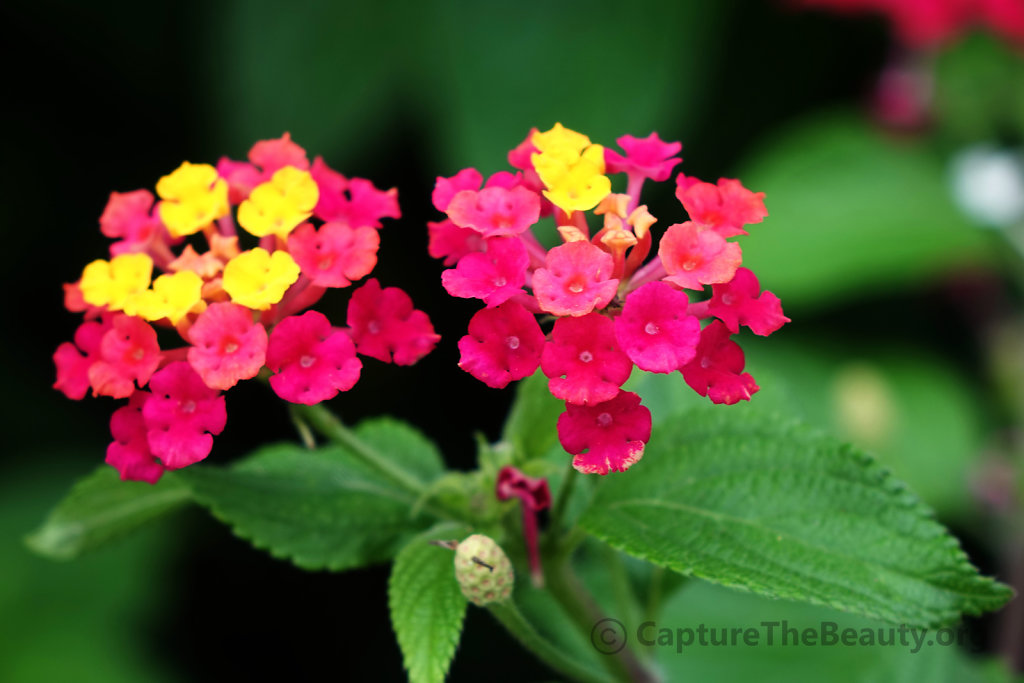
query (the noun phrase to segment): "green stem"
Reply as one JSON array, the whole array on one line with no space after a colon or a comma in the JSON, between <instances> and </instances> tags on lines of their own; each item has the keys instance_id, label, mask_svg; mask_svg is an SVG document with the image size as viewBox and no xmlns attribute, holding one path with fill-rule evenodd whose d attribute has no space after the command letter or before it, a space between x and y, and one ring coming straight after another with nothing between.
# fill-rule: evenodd
<instances>
[{"instance_id":1,"label":"green stem","mask_svg":"<svg viewBox=\"0 0 1024 683\"><path fill-rule=\"evenodd\" d=\"M426 491L426 485L418 479L396 465L389 459L361 440L332 413L321 404L308 406L296 404L291 409L323 436L343 446L353 454L397 485L418 497Z\"/></svg>"},{"instance_id":2,"label":"green stem","mask_svg":"<svg viewBox=\"0 0 1024 683\"><path fill-rule=\"evenodd\" d=\"M626 627L616 620L608 620L599 607L573 572L570 565L569 556L566 554L559 557L552 557L545 565L547 583L552 594L575 624L583 636L598 645L593 639L595 630L602 624L606 624L618 631ZM603 655L602 662L615 680L645 682L654 680L628 646L616 652ZM622 633L623 638L628 638L628 633Z\"/></svg>"},{"instance_id":3,"label":"green stem","mask_svg":"<svg viewBox=\"0 0 1024 683\"><path fill-rule=\"evenodd\" d=\"M538 633L511 601L496 603L487 606L490 612L521 644L557 672L574 680L586 683L608 683L610 679L598 672L566 655L564 651Z\"/></svg>"},{"instance_id":4,"label":"green stem","mask_svg":"<svg viewBox=\"0 0 1024 683\"><path fill-rule=\"evenodd\" d=\"M663 567L659 566L654 566L651 573L644 617L644 622L652 622L657 620L661 605L663 581L665 571Z\"/></svg>"},{"instance_id":5,"label":"green stem","mask_svg":"<svg viewBox=\"0 0 1024 683\"><path fill-rule=\"evenodd\" d=\"M570 461L556 496L554 506L551 513L549 527L555 534L559 533L563 523L568 501L572 494L575 482L578 477L578 473L572 465Z\"/></svg>"}]
</instances>

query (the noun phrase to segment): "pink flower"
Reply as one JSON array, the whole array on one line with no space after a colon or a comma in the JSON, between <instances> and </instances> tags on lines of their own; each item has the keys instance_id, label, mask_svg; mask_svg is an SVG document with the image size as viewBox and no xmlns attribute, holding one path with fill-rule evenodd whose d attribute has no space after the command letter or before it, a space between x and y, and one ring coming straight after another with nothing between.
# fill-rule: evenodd
<instances>
[{"instance_id":1,"label":"pink flower","mask_svg":"<svg viewBox=\"0 0 1024 683\"><path fill-rule=\"evenodd\" d=\"M225 402L219 391L209 388L187 362L177 361L171 363L153 375L149 383L152 394L141 408L147 431L147 439L151 452L163 462L167 469L177 469L205 459L212 448L213 437L222 431L226 423L226 411Z\"/></svg>"},{"instance_id":2,"label":"pink flower","mask_svg":"<svg viewBox=\"0 0 1024 683\"><path fill-rule=\"evenodd\" d=\"M510 237L497 237L486 240L486 251L470 253L461 258L455 268L442 272L442 284L451 295L462 298L480 298L490 307L501 304L522 291L529 262L529 256L525 247L519 239Z\"/></svg>"},{"instance_id":3,"label":"pink flower","mask_svg":"<svg viewBox=\"0 0 1024 683\"><path fill-rule=\"evenodd\" d=\"M559 418L557 426L560 443L567 452L574 455L573 467L583 473L606 474L611 471L618 472L625 471L642 457L645 445L650 440L652 424L650 411L640 404L640 398L637 394L623 391L610 401L590 406L583 406L567 403L565 412Z\"/></svg>"},{"instance_id":4,"label":"pink flower","mask_svg":"<svg viewBox=\"0 0 1024 683\"><path fill-rule=\"evenodd\" d=\"M358 381L362 364L356 356L355 345L343 330L333 330L329 321L323 314L315 311L308 311L300 316L292 316L284 319L272 330L267 351L267 367L275 373L269 380L272 388L278 396L290 402L312 405L334 397L340 391L348 391Z\"/></svg>"},{"instance_id":5,"label":"pink flower","mask_svg":"<svg viewBox=\"0 0 1024 683\"><path fill-rule=\"evenodd\" d=\"M427 223L429 236L428 251L433 258L443 258L445 267L455 265L463 257L471 253L485 251L486 243L484 236L474 229L457 227L451 220L446 219L442 221Z\"/></svg>"},{"instance_id":6,"label":"pink flower","mask_svg":"<svg viewBox=\"0 0 1024 683\"><path fill-rule=\"evenodd\" d=\"M534 292L542 309L551 314L561 316L581 316L608 305L617 291L619 280L611 277L614 265L612 256L586 241L574 241L556 247L547 252L546 267L535 270L533 284Z\"/></svg>"},{"instance_id":7,"label":"pink flower","mask_svg":"<svg viewBox=\"0 0 1024 683\"><path fill-rule=\"evenodd\" d=\"M189 364L200 375L207 386L217 390L228 390L242 380L255 377L264 364L268 340L266 328L254 322L252 310L237 304L224 302L211 304L197 319L187 333L191 344L187 356Z\"/></svg>"},{"instance_id":8,"label":"pink flower","mask_svg":"<svg viewBox=\"0 0 1024 683\"><path fill-rule=\"evenodd\" d=\"M779 298L770 292L760 293L759 283L753 272L746 268L739 268L733 279L728 282L714 285L712 298L706 303L706 312L722 321L732 334L738 333L740 325L747 325L756 335L767 336L791 320L784 315Z\"/></svg>"},{"instance_id":9,"label":"pink flower","mask_svg":"<svg viewBox=\"0 0 1024 683\"><path fill-rule=\"evenodd\" d=\"M156 333L150 325L140 318L119 314L112 318L112 327L105 332L100 343L99 357L88 369L89 381L95 395L104 395L116 398L128 398L135 389L134 382L144 387L160 364L160 353Z\"/></svg>"},{"instance_id":10,"label":"pink flower","mask_svg":"<svg viewBox=\"0 0 1024 683\"><path fill-rule=\"evenodd\" d=\"M541 369L549 379L549 389L554 396L573 404L588 405L606 401L619 394L619 388L629 377L633 364L617 345L613 322L602 314L592 313L585 316L561 318L555 321L550 341L544 348L541 358Z\"/></svg>"},{"instance_id":11,"label":"pink flower","mask_svg":"<svg viewBox=\"0 0 1024 683\"><path fill-rule=\"evenodd\" d=\"M513 381L532 375L540 364L541 353L545 343L545 337L533 315L518 303L510 301L493 308L486 308L477 312L470 321L467 334L458 343L461 356L458 366L492 388L503 388Z\"/></svg>"},{"instance_id":12,"label":"pink flower","mask_svg":"<svg viewBox=\"0 0 1024 683\"><path fill-rule=\"evenodd\" d=\"M114 440L107 448L105 462L119 471L122 480L145 481L153 485L159 480L166 468L153 456L148 445L146 425L142 413L143 406L150 397L151 393L144 391L136 391L131 396L128 404L116 410L111 416L110 425L111 434Z\"/></svg>"},{"instance_id":13,"label":"pink flower","mask_svg":"<svg viewBox=\"0 0 1024 683\"><path fill-rule=\"evenodd\" d=\"M743 226L760 222L768 215L763 202L765 196L763 192L754 193L744 188L738 180L721 178L716 186L679 173L676 179L677 187L676 196L683 205L692 221L704 227L710 227L724 238L748 234Z\"/></svg>"},{"instance_id":14,"label":"pink flower","mask_svg":"<svg viewBox=\"0 0 1024 683\"><path fill-rule=\"evenodd\" d=\"M289 235L287 243L288 250L304 274L315 285L323 287L345 287L369 274L376 265L380 239L376 229L366 226L353 228L344 223L328 222L317 229L310 223L302 223Z\"/></svg>"},{"instance_id":15,"label":"pink flower","mask_svg":"<svg viewBox=\"0 0 1024 683\"><path fill-rule=\"evenodd\" d=\"M145 250L151 242L160 237L164 237L166 233L160 220L152 211L155 198L152 193L144 188L126 193L112 192L100 220L100 231L107 237L121 240L111 245L111 254L116 255Z\"/></svg>"},{"instance_id":16,"label":"pink flower","mask_svg":"<svg viewBox=\"0 0 1024 683\"><path fill-rule=\"evenodd\" d=\"M742 253L738 244L727 242L716 230L703 228L692 222L670 225L659 243L659 255L665 270L668 274L664 279L684 288L699 290L704 285L725 282L731 279L742 261Z\"/></svg>"},{"instance_id":17,"label":"pink flower","mask_svg":"<svg viewBox=\"0 0 1024 683\"><path fill-rule=\"evenodd\" d=\"M509 189L498 186L492 186L479 191L463 190L455 194L445 211L455 225L465 228L471 228L481 233L484 237L515 236L527 229L539 220L540 210L540 198L538 194L520 186Z\"/></svg>"},{"instance_id":18,"label":"pink flower","mask_svg":"<svg viewBox=\"0 0 1024 683\"><path fill-rule=\"evenodd\" d=\"M668 179L672 170L682 159L675 157L683 146L678 142L663 142L656 132L652 132L647 138L639 138L629 135L622 136L615 141L626 152L625 156L605 147L605 161L608 173L618 173L622 172L650 179L656 182L662 182Z\"/></svg>"},{"instance_id":19,"label":"pink flower","mask_svg":"<svg viewBox=\"0 0 1024 683\"><path fill-rule=\"evenodd\" d=\"M634 363L643 370L661 373L668 373L679 369L694 357L700 334L700 324L697 318L687 313L689 299L687 295L662 282L649 282L628 295L621 313L614 321L615 333L620 346Z\"/></svg>"},{"instance_id":20,"label":"pink flower","mask_svg":"<svg viewBox=\"0 0 1024 683\"><path fill-rule=\"evenodd\" d=\"M432 193L432 203L438 211L445 212L454 196L459 192L465 190L476 190L480 189L483 179L481 174L474 168L465 168L458 172L455 176L449 177L438 176L435 183L435 187Z\"/></svg>"},{"instance_id":21,"label":"pink flower","mask_svg":"<svg viewBox=\"0 0 1024 683\"><path fill-rule=\"evenodd\" d=\"M412 365L432 350L441 337L436 334L426 313L414 309L411 298L403 291L396 287L381 288L376 279L371 279L354 291L347 310L347 321L358 353L386 362L393 362L399 365Z\"/></svg>"},{"instance_id":22,"label":"pink flower","mask_svg":"<svg viewBox=\"0 0 1024 683\"><path fill-rule=\"evenodd\" d=\"M737 343L729 339L729 331L723 322L715 320L702 330L695 359L682 368L683 377L689 386L702 396L708 396L713 403L732 405L741 400L749 400L759 389L750 373L742 373L745 362L743 351Z\"/></svg>"},{"instance_id":23,"label":"pink flower","mask_svg":"<svg viewBox=\"0 0 1024 683\"><path fill-rule=\"evenodd\" d=\"M71 399L80 400L84 397L90 385L88 373L91 366L99 357L102 338L111 327L111 323L109 319L101 322L91 321L83 322L76 331L74 337L74 343L64 342L57 349L53 356L57 372L57 379L53 386Z\"/></svg>"},{"instance_id":24,"label":"pink flower","mask_svg":"<svg viewBox=\"0 0 1024 683\"><path fill-rule=\"evenodd\" d=\"M359 178L346 179L343 175L332 169L318 156L313 163L311 174L319 189L319 199L314 209L314 215L326 222L342 222L354 227L381 227L381 218L399 218L401 214L397 199L397 189L393 188L386 191L377 190L370 181Z\"/></svg>"}]
</instances>

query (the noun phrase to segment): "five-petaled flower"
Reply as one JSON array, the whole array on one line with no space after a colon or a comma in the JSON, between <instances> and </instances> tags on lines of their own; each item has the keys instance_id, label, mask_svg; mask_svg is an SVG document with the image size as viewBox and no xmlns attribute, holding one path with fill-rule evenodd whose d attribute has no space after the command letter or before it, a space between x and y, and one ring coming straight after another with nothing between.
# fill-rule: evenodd
<instances>
[{"instance_id":1,"label":"five-petaled flower","mask_svg":"<svg viewBox=\"0 0 1024 683\"><path fill-rule=\"evenodd\" d=\"M680 143L663 141L655 132L643 139L627 135L617 139L622 153L592 143L588 137L557 124L547 132L532 131L507 157L517 172L500 171L487 178L471 167L437 181L432 202L447 218L428 224L431 254L451 267L442 273L442 284L452 296L480 299L486 306L470 319L468 333L459 343L462 368L491 387L501 388L540 369L548 378L550 392L567 404L557 426L560 441L578 471L603 474L627 469L641 458L651 434L651 415L637 394L622 389L634 366L652 373L679 373L694 390L716 403L730 404L747 399L759 389L744 368L743 350L729 337L745 325L758 335L770 334L787 322L777 296L761 291L756 276L742 265L742 249L733 239L767 216L762 194L748 190L737 180L724 178L713 184L678 173L675 194L689 218L669 226L654 250L653 217L639 199L645 181L666 182L679 162ZM546 249L531 230L541 217L551 215L562 243ZM625 193L614 193L607 172L626 175ZM585 212L592 210L601 223L591 227ZM710 285L711 297L702 296Z\"/></svg>"},{"instance_id":2,"label":"five-petaled flower","mask_svg":"<svg viewBox=\"0 0 1024 683\"><path fill-rule=\"evenodd\" d=\"M412 364L431 351L439 339L427 317L402 290L370 280L352 293L346 327L336 327L321 313L307 310L330 288L346 287L368 275L376 265L381 219L400 217L396 190L380 191L364 179L348 178L329 168L319 156L310 164L305 151L286 135L254 144L246 162L222 158L217 165L184 163L155 184L159 203L147 189L112 194L99 222L102 233L113 240L110 259L89 262L78 282L65 286L65 307L86 317L70 342L62 343L53 356L57 371L55 387L74 400L89 392L129 401L113 413L107 460L126 479L156 482L165 470L181 468L206 458L228 418L223 392L264 372L274 393L288 401L312 405L353 387L363 366L357 354L403 365ZM182 344L168 349L171 337L156 334L161 327L176 333Z\"/></svg>"}]
</instances>

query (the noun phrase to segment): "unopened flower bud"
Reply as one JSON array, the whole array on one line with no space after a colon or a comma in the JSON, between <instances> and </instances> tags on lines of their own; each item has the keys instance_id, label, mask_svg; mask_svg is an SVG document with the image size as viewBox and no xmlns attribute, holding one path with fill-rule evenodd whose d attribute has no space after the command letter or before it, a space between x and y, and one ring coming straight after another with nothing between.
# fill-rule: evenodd
<instances>
[{"instance_id":1,"label":"unopened flower bud","mask_svg":"<svg viewBox=\"0 0 1024 683\"><path fill-rule=\"evenodd\" d=\"M457 547L454 561L456 577L465 597L476 605L481 606L506 600L510 596L514 580L514 573L509 560L506 555L493 539L479 534L474 534L463 540Z\"/></svg>"}]
</instances>

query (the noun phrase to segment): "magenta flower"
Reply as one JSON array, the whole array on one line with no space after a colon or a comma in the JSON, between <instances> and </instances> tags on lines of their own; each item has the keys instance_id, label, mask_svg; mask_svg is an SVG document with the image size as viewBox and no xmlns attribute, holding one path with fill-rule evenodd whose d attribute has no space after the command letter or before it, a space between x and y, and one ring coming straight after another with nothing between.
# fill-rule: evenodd
<instances>
[{"instance_id":1,"label":"magenta flower","mask_svg":"<svg viewBox=\"0 0 1024 683\"><path fill-rule=\"evenodd\" d=\"M272 330L267 351L267 366L274 374L269 380L272 388L278 396L290 402L312 405L334 397L340 391L348 391L358 381L362 364L356 356L355 345L343 330L332 329L330 322L323 314L315 311L308 311L302 315L285 318Z\"/></svg>"},{"instance_id":2,"label":"magenta flower","mask_svg":"<svg viewBox=\"0 0 1024 683\"><path fill-rule=\"evenodd\" d=\"M585 316L560 318L555 322L550 341L544 348L541 358L541 369L549 379L549 389L554 396L572 404L590 405L608 401L619 393L619 388L629 377L634 363L620 349L615 337L614 325L610 319L597 313L592 313Z\"/></svg>"},{"instance_id":3,"label":"magenta flower","mask_svg":"<svg viewBox=\"0 0 1024 683\"><path fill-rule=\"evenodd\" d=\"M679 153L682 147L680 142L663 142L655 131L643 139L628 135L617 138L616 142L626 152L625 156L605 147L605 162L609 173L626 173L631 176L638 176L658 182L662 182L668 179L673 169L682 159L674 156Z\"/></svg>"},{"instance_id":4,"label":"magenta flower","mask_svg":"<svg viewBox=\"0 0 1024 683\"><path fill-rule=\"evenodd\" d=\"M652 425L650 410L641 405L639 396L635 393L622 391L613 399L596 405L584 406L567 403L565 412L559 418L557 426L560 443L567 452L574 455L573 468L584 473L604 474L625 471L642 457L645 445L650 440Z\"/></svg>"},{"instance_id":5,"label":"magenta flower","mask_svg":"<svg viewBox=\"0 0 1024 683\"><path fill-rule=\"evenodd\" d=\"M101 322L95 321L84 321L75 332L74 343L63 342L54 353L53 358L57 371L57 379L52 388L58 389L69 398L76 400L82 400L90 387L89 369L99 357L102 338L111 327L110 319Z\"/></svg>"},{"instance_id":6,"label":"magenta flower","mask_svg":"<svg viewBox=\"0 0 1024 683\"><path fill-rule=\"evenodd\" d=\"M255 377L265 362L268 337L265 327L254 322L252 312L246 307L228 302L211 304L196 320L187 333L192 344L187 353L188 362L209 388L225 391L236 385L239 381Z\"/></svg>"},{"instance_id":7,"label":"magenta flower","mask_svg":"<svg viewBox=\"0 0 1024 683\"><path fill-rule=\"evenodd\" d=\"M317 229L310 223L302 223L288 237L288 249L303 273L315 285L322 287L345 287L369 274L376 265L380 239L377 229L366 226L353 228L344 223L328 222Z\"/></svg>"},{"instance_id":8,"label":"magenta flower","mask_svg":"<svg viewBox=\"0 0 1024 683\"><path fill-rule=\"evenodd\" d=\"M682 223L669 226L662 238L659 247L659 255L663 266L668 275L663 279L684 288L699 290L705 285L730 281L743 259L740 245L725 240L719 233L712 229L705 229L690 221Z\"/></svg>"},{"instance_id":9,"label":"magenta flower","mask_svg":"<svg viewBox=\"0 0 1024 683\"><path fill-rule=\"evenodd\" d=\"M159 480L166 468L156 459L150 450L147 437L147 429L142 411L144 405L151 395L148 391L136 391L131 396L128 404L116 410L111 417L110 428L113 441L107 448L105 462L119 471L122 480L145 481L153 485Z\"/></svg>"},{"instance_id":10,"label":"magenta flower","mask_svg":"<svg viewBox=\"0 0 1024 683\"><path fill-rule=\"evenodd\" d=\"M742 373L745 363L744 353L738 344L729 338L729 330L723 322L716 320L702 330L695 358L681 370L686 383L702 396L707 396L716 404L732 405L741 400L749 400L759 389L750 373Z\"/></svg>"},{"instance_id":11,"label":"magenta flower","mask_svg":"<svg viewBox=\"0 0 1024 683\"><path fill-rule=\"evenodd\" d=\"M728 330L734 334L738 332L740 325L747 325L756 335L767 336L791 320L783 314L781 304L777 296L770 292L761 292L757 277L748 268L739 268L731 281L713 285L713 297L703 304L707 314L715 316L724 323Z\"/></svg>"},{"instance_id":12,"label":"magenta flower","mask_svg":"<svg viewBox=\"0 0 1024 683\"><path fill-rule=\"evenodd\" d=\"M110 254L115 255L134 252L148 248L150 244L165 238L165 230L159 218L153 210L155 198L152 193L144 189L124 193L112 192L100 220L100 230L107 237L121 240L110 245Z\"/></svg>"},{"instance_id":13,"label":"magenta flower","mask_svg":"<svg viewBox=\"0 0 1024 683\"><path fill-rule=\"evenodd\" d=\"M461 356L459 366L492 388L504 388L509 382L527 377L533 374L540 364L542 350L545 344L545 337L533 315L518 303L510 301L493 308L486 308L477 312L470 321L467 334L458 343Z\"/></svg>"},{"instance_id":14,"label":"magenta flower","mask_svg":"<svg viewBox=\"0 0 1024 683\"><path fill-rule=\"evenodd\" d=\"M744 188L738 180L721 178L716 186L679 173L676 179L677 186L676 195L694 223L713 229L724 238L747 234L744 225L759 223L768 215L763 202L765 196L763 192L754 193Z\"/></svg>"},{"instance_id":15,"label":"magenta flower","mask_svg":"<svg viewBox=\"0 0 1024 683\"><path fill-rule=\"evenodd\" d=\"M426 314L413 308L412 300L404 291L395 287L381 288L376 279L371 279L354 292L348 306L347 321L358 353L386 362L393 362L399 365L411 365L431 351L440 339Z\"/></svg>"},{"instance_id":16,"label":"magenta flower","mask_svg":"<svg viewBox=\"0 0 1024 683\"><path fill-rule=\"evenodd\" d=\"M613 262L611 255L590 243L582 241L574 241L553 248L547 253L546 267L535 270L533 283L534 291L540 306L546 312L560 316L581 316L608 305L617 291L619 280L612 278Z\"/></svg>"},{"instance_id":17,"label":"magenta flower","mask_svg":"<svg viewBox=\"0 0 1024 683\"><path fill-rule=\"evenodd\" d=\"M167 469L178 469L202 460L209 454L213 443L213 436L219 434L224 428L227 416L224 398L219 391L209 388L187 362L177 361L171 363L153 375L149 383L152 394L141 408L147 431L147 440L151 452L160 459Z\"/></svg>"},{"instance_id":18,"label":"magenta flower","mask_svg":"<svg viewBox=\"0 0 1024 683\"><path fill-rule=\"evenodd\" d=\"M514 236L526 230L539 219L540 209L540 199L537 194L523 187L515 187L508 189L498 186L492 186L479 191L463 190L454 195L447 207L446 212L453 223L458 227L471 228L479 232L485 237Z\"/></svg>"},{"instance_id":19,"label":"magenta flower","mask_svg":"<svg viewBox=\"0 0 1024 683\"><path fill-rule=\"evenodd\" d=\"M330 168L319 155L314 161L311 170L311 174L319 189L319 200L313 210L315 216L326 222L341 222L354 227L381 227L381 218L399 218L401 214L397 199L397 189L393 188L386 191L377 190L370 181L359 178L348 178Z\"/></svg>"},{"instance_id":20,"label":"magenta flower","mask_svg":"<svg viewBox=\"0 0 1024 683\"><path fill-rule=\"evenodd\" d=\"M458 263L456 268L447 270L442 273L442 284L451 295L462 298L478 298L483 300L488 307L497 306L522 291L530 258L522 241L512 238L497 237L486 240L486 251L467 254Z\"/></svg>"},{"instance_id":21,"label":"magenta flower","mask_svg":"<svg viewBox=\"0 0 1024 683\"><path fill-rule=\"evenodd\" d=\"M664 282L652 282L644 285L631 293L626 301L621 314L614 320L615 334L620 346L634 363L643 370L660 373L668 373L679 369L694 357L700 334L700 324L698 319L688 313L689 297Z\"/></svg>"},{"instance_id":22,"label":"magenta flower","mask_svg":"<svg viewBox=\"0 0 1024 683\"><path fill-rule=\"evenodd\" d=\"M477 231L470 228L459 228L449 218L442 221L427 223L429 236L428 251L433 258L444 258L444 266L451 266L456 264L465 256L471 253L486 251L486 239Z\"/></svg>"},{"instance_id":23,"label":"magenta flower","mask_svg":"<svg viewBox=\"0 0 1024 683\"><path fill-rule=\"evenodd\" d=\"M438 211L445 212L453 198L456 194L464 190L479 190L483 181L482 175L474 168L465 168L452 177L437 176L432 196L432 203Z\"/></svg>"},{"instance_id":24,"label":"magenta flower","mask_svg":"<svg viewBox=\"0 0 1024 683\"><path fill-rule=\"evenodd\" d=\"M112 318L112 328L106 330L101 340L98 357L88 369L89 381L95 395L103 395L115 398L127 398L134 392L136 381L141 389L148 382L160 364L160 351L155 330L146 322L136 317L119 314Z\"/></svg>"}]
</instances>

